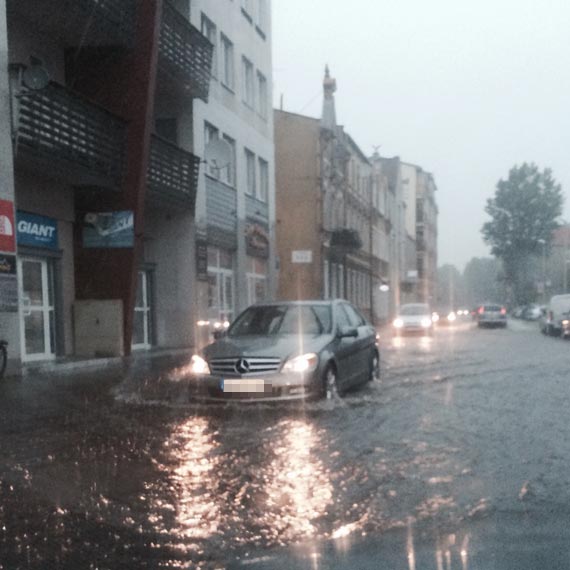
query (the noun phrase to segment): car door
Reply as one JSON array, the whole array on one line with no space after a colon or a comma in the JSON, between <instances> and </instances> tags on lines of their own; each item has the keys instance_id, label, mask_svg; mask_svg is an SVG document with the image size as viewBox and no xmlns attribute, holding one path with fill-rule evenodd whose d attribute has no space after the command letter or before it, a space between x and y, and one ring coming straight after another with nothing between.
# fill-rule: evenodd
<instances>
[{"instance_id":1,"label":"car door","mask_svg":"<svg viewBox=\"0 0 570 570\"><path fill-rule=\"evenodd\" d=\"M358 311L355 307L348 303L343 303L343 307L346 311L350 322L353 327L357 328L358 332L358 336L355 340L355 348L356 354L355 356L356 376L352 379L356 382L366 381L369 372L372 355L372 351L375 343L375 330Z\"/></svg>"},{"instance_id":2,"label":"car door","mask_svg":"<svg viewBox=\"0 0 570 570\"><path fill-rule=\"evenodd\" d=\"M357 337L338 337L335 353L336 361L338 369L338 381L340 386L347 387L354 383L354 379L358 373L358 366L357 359L358 355L357 342ZM335 324L338 336L343 329L352 327L347 313L342 304L335 304Z\"/></svg>"}]
</instances>

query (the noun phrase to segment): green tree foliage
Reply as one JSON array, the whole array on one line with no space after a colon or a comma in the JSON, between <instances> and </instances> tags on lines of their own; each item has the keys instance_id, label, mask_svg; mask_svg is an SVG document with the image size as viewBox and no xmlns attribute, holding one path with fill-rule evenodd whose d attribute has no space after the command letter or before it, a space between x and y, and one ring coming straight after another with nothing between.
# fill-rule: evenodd
<instances>
[{"instance_id":1,"label":"green tree foliage","mask_svg":"<svg viewBox=\"0 0 570 570\"><path fill-rule=\"evenodd\" d=\"M496 258L488 257L486 258L472 258L466 265L463 275L466 299L470 307L474 307L487 301L501 303L505 303L504 279L500 262Z\"/></svg>"},{"instance_id":2,"label":"green tree foliage","mask_svg":"<svg viewBox=\"0 0 570 570\"><path fill-rule=\"evenodd\" d=\"M545 169L541 172L535 164L524 163L511 169L507 180L499 180L494 197L488 200L485 211L492 219L483 225L482 232L485 242L491 246L491 252L502 260L506 280L511 292L511 302L520 303L528 302L534 286L530 279L529 265L533 260L533 256L542 255L544 249L549 249L553 231L558 227L563 205L563 196L561 186L554 179L550 169Z\"/></svg>"}]
</instances>

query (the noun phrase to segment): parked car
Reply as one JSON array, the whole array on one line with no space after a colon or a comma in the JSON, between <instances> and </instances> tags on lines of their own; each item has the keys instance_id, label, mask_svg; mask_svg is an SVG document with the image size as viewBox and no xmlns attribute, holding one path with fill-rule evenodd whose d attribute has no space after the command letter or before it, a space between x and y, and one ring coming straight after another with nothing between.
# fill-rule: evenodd
<instances>
[{"instance_id":1,"label":"parked car","mask_svg":"<svg viewBox=\"0 0 570 570\"><path fill-rule=\"evenodd\" d=\"M541 314L540 306L536 304L530 304L525 306L523 310L521 315L523 319L531 321L535 321L539 319Z\"/></svg>"},{"instance_id":2,"label":"parked car","mask_svg":"<svg viewBox=\"0 0 570 570\"><path fill-rule=\"evenodd\" d=\"M432 334L434 325L433 322L432 313L428 304L418 303L406 304L401 306L393 323L394 334L417 332L427 334Z\"/></svg>"},{"instance_id":3,"label":"parked car","mask_svg":"<svg viewBox=\"0 0 570 570\"><path fill-rule=\"evenodd\" d=\"M478 327L490 326L506 328L507 324L507 311L505 307L499 304L493 303L485 303L479 307L477 314Z\"/></svg>"},{"instance_id":4,"label":"parked car","mask_svg":"<svg viewBox=\"0 0 570 570\"><path fill-rule=\"evenodd\" d=\"M201 354L194 354L190 363L191 387L197 396L220 400L258 401L303 399L318 396L331 396L379 377L380 355L376 332L355 307L343 300L327 301L279 302L251 306L239 315L222 337L206 347Z\"/></svg>"},{"instance_id":5,"label":"parked car","mask_svg":"<svg viewBox=\"0 0 570 570\"><path fill-rule=\"evenodd\" d=\"M552 297L548 305L547 316L549 321L546 333L553 336L559 336L562 332L562 321L566 313L570 312L570 294L565 295L557 295Z\"/></svg>"},{"instance_id":6,"label":"parked car","mask_svg":"<svg viewBox=\"0 0 570 570\"><path fill-rule=\"evenodd\" d=\"M569 313L565 313L561 322L561 335L563 339L566 339L570 338L570 311Z\"/></svg>"}]
</instances>

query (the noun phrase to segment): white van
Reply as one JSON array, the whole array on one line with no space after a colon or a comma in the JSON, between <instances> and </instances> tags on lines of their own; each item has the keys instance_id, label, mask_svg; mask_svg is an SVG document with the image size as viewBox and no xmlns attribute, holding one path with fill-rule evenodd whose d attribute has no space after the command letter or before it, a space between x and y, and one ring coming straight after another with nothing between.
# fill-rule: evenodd
<instances>
[{"instance_id":1,"label":"white van","mask_svg":"<svg viewBox=\"0 0 570 570\"><path fill-rule=\"evenodd\" d=\"M562 322L564 315L570 311L570 294L563 295L557 295L552 297L549 302L547 316L548 327L547 334L556 335L560 335L562 328Z\"/></svg>"}]
</instances>

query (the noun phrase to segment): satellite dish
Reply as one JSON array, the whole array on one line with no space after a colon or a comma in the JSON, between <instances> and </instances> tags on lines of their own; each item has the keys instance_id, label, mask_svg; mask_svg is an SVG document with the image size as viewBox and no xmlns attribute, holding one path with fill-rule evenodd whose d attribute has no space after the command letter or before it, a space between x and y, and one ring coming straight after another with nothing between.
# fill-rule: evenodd
<instances>
[{"instance_id":1,"label":"satellite dish","mask_svg":"<svg viewBox=\"0 0 570 570\"><path fill-rule=\"evenodd\" d=\"M26 68L22 75L22 81L25 86L32 90L40 90L45 88L49 83L50 79L48 71L40 64L33 64Z\"/></svg>"},{"instance_id":2,"label":"satellite dish","mask_svg":"<svg viewBox=\"0 0 570 570\"><path fill-rule=\"evenodd\" d=\"M231 145L223 139L216 138L210 141L205 148L205 161L211 166L219 170L227 167L232 163L233 153Z\"/></svg>"}]
</instances>

